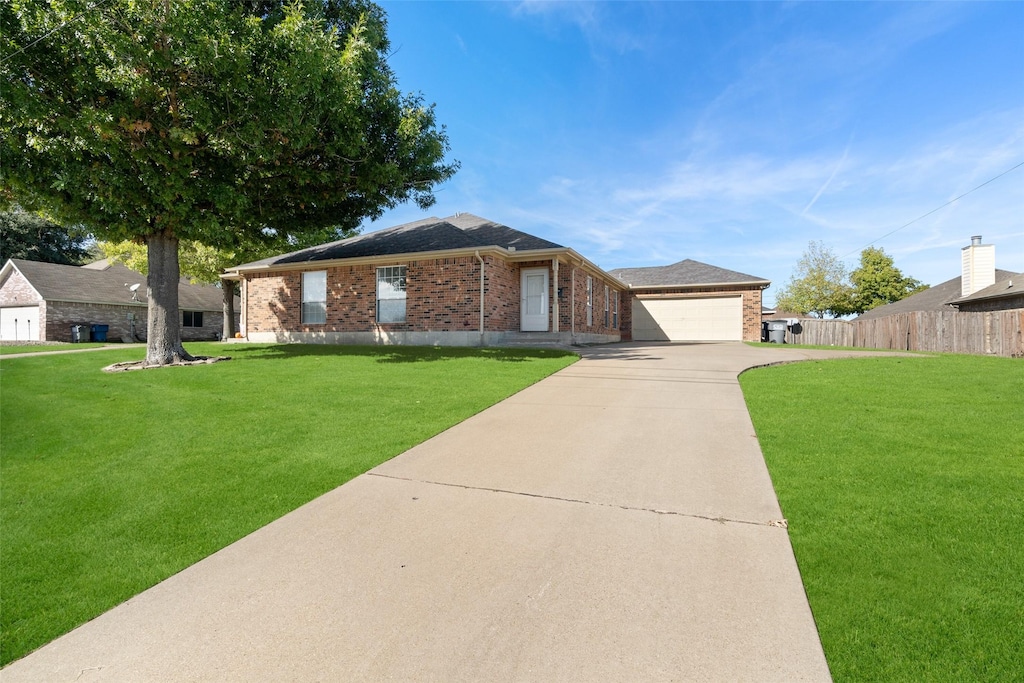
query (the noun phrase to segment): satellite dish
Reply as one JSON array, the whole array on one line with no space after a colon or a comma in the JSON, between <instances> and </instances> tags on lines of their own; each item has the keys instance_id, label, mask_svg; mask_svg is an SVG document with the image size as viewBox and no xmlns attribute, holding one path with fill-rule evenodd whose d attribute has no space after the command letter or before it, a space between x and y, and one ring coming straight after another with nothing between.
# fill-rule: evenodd
<instances>
[{"instance_id":1,"label":"satellite dish","mask_svg":"<svg viewBox=\"0 0 1024 683\"><path fill-rule=\"evenodd\" d=\"M138 283L133 285L129 288L131 292L136 292L140 287L141 285L142 284Z\"/></svg>"}]
</instances>

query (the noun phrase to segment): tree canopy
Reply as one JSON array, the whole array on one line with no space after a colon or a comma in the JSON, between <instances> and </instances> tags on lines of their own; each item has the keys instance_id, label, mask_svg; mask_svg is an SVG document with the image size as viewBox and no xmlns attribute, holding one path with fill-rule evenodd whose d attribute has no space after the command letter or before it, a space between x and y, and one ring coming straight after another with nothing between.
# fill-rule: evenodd
<instances>
[{"instance_id":1,"label":"tree canopy","mask_svg":"<svg viewBox=\"0 0 1024 683\"><path fill-rule=\"evenodd\" d=\"M453 175L458 163L446 161L448 137L421 95L400 93L386 60L388 47L384 11L366 0L273 1L167 0L109 0L101 4L75 0L47 4L15 0L0 7L0 134L4 146L0 200L44 210L63 224L82 224L100 239L143 241L148 249L150 311L147 362L161 365L187 356L180 342L177 300L178 240L189 240L223 250L280 239L282 234L307 235L334 225L346 230L410 199L424 209L434 203L433 188Z\"/></svg>"},{"instance_id":2,"label":"tree canopy","mask_svg":"<svg viewBox=\"0 0 1024 683\"><path fill-rule=\"evenodd\" d=\"M811 241L799 261L788 283L779 292L776 297L776 307L803 314L812 314L817 317L838 317L850 312L852 289L847 281L847 271L841 260L827 247L821 242Z\"/></svg>"},{"instance_id":3,"label":"tree canopy","mask_svg":"<svg viewBox=\"0 0 1024 683\"><path fill-rule=\"evenodd\" d=\"M811 241L798 263L789 281L776 296L776 307L801 314L811 314L817 317L838 317L852 313L859 314L878 306L897 301L928 287L916 279L905 277L895 265L893 259L880 248L868 247L861 252L859 268L848 273L845 265L829 248L819 242Z\"/></svg>"},{"instance_id":4,"label":"tree canopy","mask_svg":"<svg viewBox=\"0 0 1024 683\"><path fill-rule=\"evenodd\" d=\"M8 259L13 258L69 265L79 265L87 259L89 254L86 244L87 236L75 230L68 230L38 215L13 207L12 210L0 212L0 263L4 263Z\"/></svg>"},{"instance_id":5,"label":"tree canopy","mask_svg":"<svg viewBox=\"0 0 1024 683\"><path fill-rule=\"evenodd\" d=\"M881 248L868 247L860 254L860 265L850 273L850 279L854 289L851 312L859 314L877 307L901 300L928 287L916 279L904 276L894 264L894 259Z\"/></svg>"}]
</instances>

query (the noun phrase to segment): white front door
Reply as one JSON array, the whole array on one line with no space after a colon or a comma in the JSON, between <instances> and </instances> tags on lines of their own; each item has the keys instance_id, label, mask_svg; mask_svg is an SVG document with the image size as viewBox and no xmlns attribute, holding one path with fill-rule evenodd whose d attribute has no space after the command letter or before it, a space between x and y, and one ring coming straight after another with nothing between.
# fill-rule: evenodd
<instances>
[{"instance_id":1,"label":"white front door","mask_svg":"<svg viewBox=\"0 0 1024 683\"><path fill-rule=\"evenodd\" d=\"M548 331L549 316L548 311L548 269L524 269L521 274L521 331Z\"/></svg>"}]
</instances>

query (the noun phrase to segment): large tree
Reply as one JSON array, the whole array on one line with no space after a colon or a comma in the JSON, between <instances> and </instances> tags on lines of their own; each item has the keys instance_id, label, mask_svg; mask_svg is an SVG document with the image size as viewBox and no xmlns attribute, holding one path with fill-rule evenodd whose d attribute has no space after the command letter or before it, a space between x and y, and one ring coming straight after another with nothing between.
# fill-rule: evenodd
<instances>
[{"instance_id":1,"label":"large tree","mask_svg":"<svg viewBox=\"0 0 1024 683\"><path fill-rule=\"evenodd\" d=\"M87 235L75 229L70 230L56 224L40 216L23 210L19 207L13 207L8 211L0 211L0 264L11 258L70 265L82 264L88 258L88 251L86 247Z\"/></svg>"},{"instance_id":2,"label":"large tree","mask_svg":"<svg viewBox=\"0 0 1024 683\"><path fill-rule=\"evenodd\" d=\"M776 294L776 306L780 309L805 314L811 314L820 318L827 316L834 317L842 316L851 312L853 291L847 280L847 271L841 260L830 249L820 242L811 241L799 261L788 283Z\"/></svg>"},{"instance_id":3,"label":"large tree","mask_svg":"<svg viewBox=\"0 0 1024 683\"><path fill-rule=\"evenodd\" d=\"M859 267L850 272L850 278L854 291L852 302L852 312L859 314L879 306L895 302L929 287L914 278L906 277L894 264L894 259L881 248L869 247L861 251Z\"/></svg>"},{"instance_id":4,"label":"large tree","mask_svg":"<svg viewBox=\"0 0 1024 683\"><path fill-rule=\"evenodd\" d=\"M348 229L408 199L425 208L435 202L431 189L454 174L458 164L446 162L447 136L420 95L401 95L386 60L389 47L383 10L367 0L249 1L197 0L14 0L0 6L0 135L4 144L0 200L44 210L62 224L83 224L100 239L142 241L148 248L149 314L147 364L166 364L190 357L181 345L177 296L179 241L185 239L222 249L337 226Z\"/></svg>"}]
</instances>

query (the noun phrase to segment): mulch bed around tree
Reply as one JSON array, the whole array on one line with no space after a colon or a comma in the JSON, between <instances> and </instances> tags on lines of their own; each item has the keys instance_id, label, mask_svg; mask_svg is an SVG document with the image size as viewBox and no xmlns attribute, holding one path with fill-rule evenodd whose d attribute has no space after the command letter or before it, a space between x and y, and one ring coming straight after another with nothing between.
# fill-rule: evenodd
<instances>
[{"instance_id":1,"label":"mulch bed around tree","mask_svg":"<svg viewBox=\"0 0 1024 683\"><path fill-rule=\"evenodd\" d=\"M138 370L200 365L206 365L218 362L231 360L230 356L219 356L213 357L197 356L193 360L185 361L180 361L175 363L164 365L148 365L145 360L116 363L103 368L103 372L122 372Z\"/></svg>"}]
</instances>

